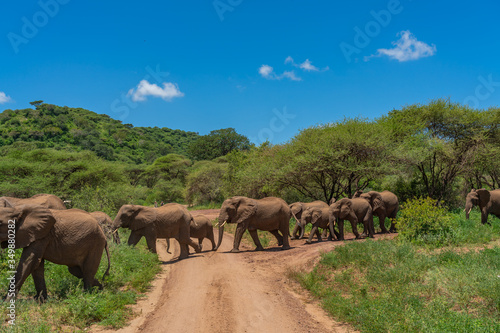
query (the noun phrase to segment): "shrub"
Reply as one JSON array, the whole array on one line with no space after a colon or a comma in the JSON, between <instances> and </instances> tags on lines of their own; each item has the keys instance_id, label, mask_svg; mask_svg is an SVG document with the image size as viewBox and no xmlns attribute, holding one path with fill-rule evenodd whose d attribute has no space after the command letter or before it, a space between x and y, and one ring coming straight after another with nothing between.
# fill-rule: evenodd
<instances>
[{"instance_id":1,"label":"shrub","mask_svg":"<svg viewBox=\"0 0 500 333\"><path fill-rule=\"evenodd\" d=\"M418 243L427 243L436 245L446 243L452 236L452 220L446 208L440 205L436 205L436 201L428 197L426 198L417 198L406 201L404 205L397 223L397 227L401 239Z\"/></svg>"}]
</instances>

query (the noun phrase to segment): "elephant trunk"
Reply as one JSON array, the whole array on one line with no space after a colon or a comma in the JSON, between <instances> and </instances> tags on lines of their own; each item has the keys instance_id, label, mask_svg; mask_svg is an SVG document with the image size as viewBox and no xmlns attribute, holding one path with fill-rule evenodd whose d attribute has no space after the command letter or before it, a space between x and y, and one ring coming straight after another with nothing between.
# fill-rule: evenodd
<instances>
[{"instance_id":1,"label":"elephant trunk","mask_svg":"<svg viewBox=\"0 0 500 333\"><path fill-rule=\"evenodd\" d=\"M114 228L114 226L112 230L112 234L113 242L116 244L120 244L121 242L118 232L118 228Z\"/></svg>"},{"instance_id":2,"label":"elephant trunk","mask_svg":"<svg viewBox=\"0 0 500 333\"><path fill-rule=\"evenodd\" d=\"M217 251L220 246L222 242L224 231L224 227L225 221L223 224L219 226L218 237L218 242L214 250L215 251Z\"/></svg>"},{"instance_id":3,"label":"elephant trunk","mask_svg":"<svg viewBox=\"0 0 500 333\"><path fill-rule=\"evenodd\" d=\"M472 205L471 203L467 203L465 209L466 218L468 221L470 213L470 212L472 209Z\"/></svg>"},{"instance_id":4,"label":"elephant trunk","mask_svg":"<svg viewBox=\"0 0 500 333\"><path fill-rule=\"evenodd\" d=\"M301 231L300 232L299 239L301 239L304 237L305 229L305 225L307 224L303 223L302 223L299 221L297 222L300 227Z\"/></svg>"}]
</instances>

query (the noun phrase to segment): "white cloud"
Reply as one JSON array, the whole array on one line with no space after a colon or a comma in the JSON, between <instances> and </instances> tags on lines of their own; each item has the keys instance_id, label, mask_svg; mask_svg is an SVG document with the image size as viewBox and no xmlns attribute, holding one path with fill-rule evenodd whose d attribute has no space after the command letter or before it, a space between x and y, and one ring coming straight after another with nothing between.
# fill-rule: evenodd
<instances>
[{"instance_id":1,"label":"white cloud","mask_svg":"<svg viewBox=\"0 0 500 333\"><path fill-rule=\"evenodd\" d=\"M265 78L270 79L272 79L275 75L272 67L267 65L262 65L259 69L259 74Z\"/></svg>"},{"instance_id":2,"label":"white cloud","mask_svg":"<svg viewBox=\"0 0 500 333\"><path fill-rule=\"evenodd\" d=\"M152 84L145 80L141 80L137 87L130 89L127 96L131 96L132 101L146 101L148 96L159 97L166 101L170 101L174 98L179 97L183 97L184 93L181 92L176 84L168 82L164 83L162 88L156 84Z\"/></svg>"},{"instance_id":3,"label":"white cloud","mask_svg":"<svg viewBox=\"0 0 500 333\"><path fill-rule=\"evenodd\" d=\"M289 79L293 81L299 81L303 80L301 78L296 76L294 71L284 71L282 75L281 76Z\"/></svg>"},{"instance_id":4,"label":"white cloud","mask_svg":"<svg viewBox=\"0 0 500 333\"><path fill-rule=\"evenodd\" d=\"M289 80L296 81L300 81L303 80L299 77L297 77L294 71L284 71L281 75L277 75L274 71L273 67L272 67L268 65L262 65L259 69L259 74L263 77L269 80L280 80L284 78L291 79Z\"/></svg>"},{"instance_id":5,"label":"white cloud","mask_svg":"<svg viewBox=\"0 0 500 333\"><path fill-rule=\"evenodd\" d=\"M288 56L285 60L285 64L286 64L290 63L295 64L295 63L292 57L290 56Z\"/></svg>"},{"instance_id":6,"label":"white cloud","mask_svg":"<svg viewBox=\"0 0 500 333\"><path fill-rule=\"evenodd\" d=\"M0 91L0 104L6 103L11 101L12 100L10 96L8 96L3 92Z\"/></svg>"},{"instance_id":7,"label":"white cloud","mask_svg":"<svg viewBox=\"0 0 500 333\"><path fill-rule=\"evenodd\" d=\"M372 57L376 57L387 56L392 59L395 59L401 62L412 60L416 60L425 57L433 56L436 52L436 47L434 44L430 45L423 42L417 40L416 38L409 30L399 32L400 39L392 43L395 47L391 49L378 49L376 54L368 57L365 57L365 61L367 61Z\"/></svg>"},{"instance_id":8,"label":"white cloud","mask_svg":"<svg viewBox=\"0 0 500 333\"><path fill-rule=\"evenodd\" d=\"M312 65L311 61L308 59L306 59L303 63L299 65L299 69L300 68L306 71L319 71L319 68L315 67L317 66Z\"/></svg>"}]
</instances>

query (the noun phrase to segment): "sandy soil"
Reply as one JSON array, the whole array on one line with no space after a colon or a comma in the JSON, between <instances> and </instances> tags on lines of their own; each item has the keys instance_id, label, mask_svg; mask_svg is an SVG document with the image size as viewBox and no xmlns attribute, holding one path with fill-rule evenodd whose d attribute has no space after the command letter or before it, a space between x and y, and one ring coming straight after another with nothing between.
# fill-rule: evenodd
<instances>
[{"instance_id":1,"label":"sandy soil","mask_svg":"<svg viewBox=\"0 0 500 333\"><path fill-rule=\"evenodd\" d=\"M160 240L159 255L164 264L162 272L155 281L152 289L145 298L132 308L139 315L126 328L116 331L105 330L94 328L92 332L152 332L198 332L202 333L225 332L354 332L350 326L333 321L312 297L287 275L291 270L310 270L319 259L320 254L344 243L324 241L307 245L304 240L291 240L292 249L283 252L279 247L270 247L261 252L255 252L250 244L241 244L239 254L228 253L232 248L233 236L226 232L221 247L217 252L205 251L199 254L193 254L187 259L178 261L179 249L177 242L171 242L174 246L173 254L166 254L164 240ZM218 210L192 211L192 215L203 214L213 219L218 216ZM204 240L203 249L211 248L209 240ZM377 238L388 237L376 235Z\"/></svg>"}]
</instances>

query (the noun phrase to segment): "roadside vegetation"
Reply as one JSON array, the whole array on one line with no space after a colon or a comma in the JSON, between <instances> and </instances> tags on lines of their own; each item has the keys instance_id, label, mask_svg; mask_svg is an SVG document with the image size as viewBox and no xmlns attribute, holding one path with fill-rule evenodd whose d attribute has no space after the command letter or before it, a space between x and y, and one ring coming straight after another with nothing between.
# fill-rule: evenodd
<instances>
[{"instance_id":1,"label":"roadside vegetation","mask_svg":"<svg viewBox=\"0 0 500 333\"><path fill-rule=\"evenodd\" d=\"M45 262L45 277L47 284L49 299L43 304L39 304L33 298L36 293L32 278L26 280L16 301L16 325L7 329L3 319L0 331L16 332L67 332L82 331L93 324L116 328L124 326L133 315L128 305L132 304L148 290L151 281L160 270L160 263L156 254L148 253L144 239L134 248L130 248L127 244L110 244L111 268L109 276L104 279L102 292L94 288L93 292L84 292L82 281L69 273L66 266L58 265L49 262ZM0 295L7 295L7 280L9 270L6 264L5 252L0 253L0 281L6 281L0 284ZM102 282L102 277L107 267L107 258L104 252L96 278ZM6 303L0 302L0 318L7 318L8 311ZM121 237L126 240L128 235L124 232ZM22 251L18 251L16 261L18 261Z\"/></svg>"},{"instance_id":2,"label":"roadside vegetation","mask_svg":"<svg viewBox=\"0 0 500 333\"><path fill-rule=\"evenodd\" d=\"M401 213L403 222L398 224L400 232L396 239L388 240L347 242L333 251L322 255L320 261L311 272L295 272L291 275L320 300L324 308L336 319L350 324L363 332L500 332L500 219L491 217L491 225L481 225L479 213L475 212L469 220L465 220L464 213L448 212L439 207L429 206L430 200L419 199L408 203ZM441 213L429 219L425 216Z\"/></svg>"}]
</instances>

